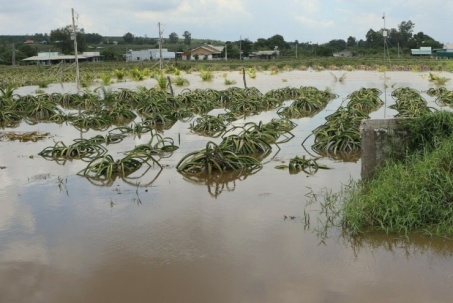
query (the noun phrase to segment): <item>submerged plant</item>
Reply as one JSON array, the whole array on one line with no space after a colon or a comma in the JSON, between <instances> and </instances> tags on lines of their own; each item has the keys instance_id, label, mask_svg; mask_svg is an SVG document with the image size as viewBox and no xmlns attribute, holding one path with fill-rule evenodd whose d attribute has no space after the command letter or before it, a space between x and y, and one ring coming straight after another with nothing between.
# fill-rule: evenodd
<instances>
[{"instance_id":1,"label":"submerged plant","mask_svg":"<svg viewBox=\"0 0 453 303\"><path fill-rule=\"evenodd\" d=\"M77 174L92 179L101 181L110 180L118 176L124 178L139 170L143 164L152 165L147 161L151 159L153 163L161 167L161 165L154 158L138 153L133 153L126 155L123 159L114 160L111 155L106 155L97 157L90 162L85 169L82 170Z\"/></svg>"},{"instance_id":2,"label":"submerged plant","mask_svg":"<svg viewBox=\"0 0 453 303\"><path fill-rule=\"evenodd\" d=\"M453 104L453 91L448 90L446 87L442 86L441 87L433 88L428 89L427 93L429 96L433 96L437 97L435 101L438 105L443 106L450 106L450 108Z\"/></svg>"},{"instance_id":3,"label":"submerged plant","mask_svg":"<svg viewBox=\"0 0 453 303\"><path fill-rule=\"evenodd\" d=\"M13 132L1 132L0 135L0 141L2 141L5 139L11 141L30 142L28 141L37 142L38 140L42 140L45 139L49 137L49 133L47 131L46 133L35 131L30 132L19 133Z\"/></svg>"},{"instance_id":4,"label":"submerged plant","mask_svg":"<svg viewBox=\"0 0 453 303\"><path fill-rule=\"evenodd\" d=\"M100 145L89 140L83 139L79 139L74 144L67 146L61 141L56 142L54 146L45 148L44 150L39 153L39 155L46 159L55 160L78 159L93 159L93 158L102 156L108 151Z\"/></svg>"},{"instance_id":5,"label":"submerged plant","mask_svg":"<svg viewBox=\"0 0 453 303\"><path fill-rule=\"evenodd\" d=\"M157 88L158 88L162 90L166 90L168 85L168 82L167 77L164 73L160 73L155 75L155 78L157 82Z\"/></svg>"},{"instance_id":6,"label":"submerged plant","mask_svg":"<svg viewBox=\"0 0 453 303\"><path fill-rule=\"evenodd\" d=\"M200 77L201 77L203 81L212 81L213 77L213 75L211 71L207 70L201 70L200 73Z\"/></svg>"},{"instance_id":7,"label":"submerged plant","mask_svg":"<svg viewBox=\"0 0 453 303\"><path fill-rule=\"evenodd\" d=\"M213 173L222 173L235 170L250 171L255 171L261 169L262 165L260 161L250 156L246 155L237 154L227 149L217 145L213 142L208 142L204 150L192 152L183 157L177 165L178 172L190 175L198 175L202 174L209 178Z\"/></svg>"},{"instance_id":8,"label":"submerged plant","mask_svg":"<svg viewBox=\"0 0 453 303\"><path fill-rule=\"evenodd\" d=\"M122 69L115 69L114 71L114 75L117 79L119 81L125 80L124 79L127 73L126 70L125 70L121 68Z\"/></svg>"},{"instance_id":9,"label":"submerged plant","mask_svg":"<svg viewBox=\"0 0 453 303\"><path fill-rule=\"evenodd\" d=\"M180 86L190 85L189 84L191 83L188 80L183 77L179 75L180 76L178 76L173 80L175 84L175 85Z\"/></svg>"},{"instance_id":10,"label":"submerged plant","mask_svg":"<svg viewBox=\"0 0 453 303\"><path fill-rule=\"evenodd\" d=\"M189 128L195 133L212 137L217 137L221 135L226 129L226 125L223 117L206 115L202 115L201 117L197 118L194 122L190 124Z\"/></svg>"},{"instance_id":11,"label":"submerged plant","mask_svg":"<svg viewBox=\"0 0 453 303\"><path fill-rule=\"evenodd\" d=\"M102 84L106 86L110 85L112 82L112 76L110 74L104 73L99 75L101 76L100 77L102 81Z\"/></svg>"},{"instance_id":12,"label":"submerged plant","mask_svg":"<svg viewBox=\"0 0 453 303\"><path fill-rule=\"evenodd\" d=\"M225 78L224 83L226 85L232 85L236 84L236 81L234 80L232 80Z\"/></svg>"},{"instance_id":13,"label":"submerged plant","mask_svg":"<svg viewBox=\"0 0 453 303\"><path fill-rule=\"evenodd\" d=\"M429 82L431 82L435 84L436 85L445 85L450 79L448 78L439 76L439 74L434 74L430 72L429 75Z\"/></svg>"},{"instance_id":14,"label":"submerged plant","mask_svg":"<svg viewBox=\"0 0 453 303\"><path fill-rule=\"evenodd\" d=\"M320 164L317 162L318 158L307 159L305 156L300 157L296 156L295 158L290 159L289 164L289 169L290 173L296 173L302 171L303 171L308 174L314 174L320 169L330 169L327 166Z\"/></svg>"},{"instance_id":15,"label":"submerged plant","mask_svg":"<svg viewBox=\"0 0 453 303\"><path fill-rule=\"evenodd\" d=\"M256 79L257 69L254 67L246 69L246 72L248 76L252 79Z\"/></svg>"},{"instance_id":16,"label":"submerged plant","mask_svg":"<svg viewBox=\"0 0 453 303\"><path fill-rule=\"evenodd\" d=\"M137 153L149 156L149 157L155 159L153 158L157 156L161 158L169 157L173 152L179 148L179 147L174 144L174 140L169 137L163 137L159 134L152 134L151 138L147 144L142 144L135 147L132 151L126 152L126 154L135 154Z\"/></svg>"}]
</instances>

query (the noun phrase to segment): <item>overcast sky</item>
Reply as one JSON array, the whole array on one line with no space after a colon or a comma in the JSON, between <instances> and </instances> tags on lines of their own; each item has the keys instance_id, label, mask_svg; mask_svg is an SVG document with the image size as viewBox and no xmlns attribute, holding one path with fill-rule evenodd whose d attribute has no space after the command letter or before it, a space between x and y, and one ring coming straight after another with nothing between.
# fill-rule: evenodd
<instances>
[{"instance_id":1,"label":"overcast sky","mask_svg":"<svg viewBox=\"0 0 453 303\"><path fill-rule=\"evenodd\" d=\"M403 21L411 20L415 25L414 33L422 31L442 43L453 42L452 20L453 1L423 0L254 0L76 0L0 0L0 35L32 35L36 33L49 33L53 29L71 24L71 11L72 7L78 14L77 24L88 33L98 33L104 36L122 36L128 32L138 36L158 37L158 22L162 23L163 36L167 38L170 33L175 32L181 37L185 30L191 32L193 38L213 39L225 41L238 41L240 37L255 41L259 38L268 38L276 34L282 35L287 42L298 40L300 42L325 43L333 39L347 39L350 35L358 39L365 39L365 34L369 29L378 30L384 26L383 12L387 28L395 28Z\"/></svg>"}]
</instances>

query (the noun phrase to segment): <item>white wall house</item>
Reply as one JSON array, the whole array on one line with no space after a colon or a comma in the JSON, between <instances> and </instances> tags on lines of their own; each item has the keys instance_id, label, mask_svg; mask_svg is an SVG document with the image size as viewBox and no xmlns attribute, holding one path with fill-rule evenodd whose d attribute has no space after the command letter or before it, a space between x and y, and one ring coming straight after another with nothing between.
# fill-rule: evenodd
<instances>
[{"instance_id":1,"label":"white wall house","mask_svg":"<svg viewBox=\"0 0 453 303\"><path fill-rule=\"evenodd\" d=\"M130 50L124 55L127 62L128 61L140 61L155 60L159 60L160 56L160 52L159 49L149 49L145 50L141 50L133 51L135 50ZM165 59L169 60L171 59L175 59L175 52L169 52L168 49L162 49L162 58Z\"/></svg>"}]
</instances>

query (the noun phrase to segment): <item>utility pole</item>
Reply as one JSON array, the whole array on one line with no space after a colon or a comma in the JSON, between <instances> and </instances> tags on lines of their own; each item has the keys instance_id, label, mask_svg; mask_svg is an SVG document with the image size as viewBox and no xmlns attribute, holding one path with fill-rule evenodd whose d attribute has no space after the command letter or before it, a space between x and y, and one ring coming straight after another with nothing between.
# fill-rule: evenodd
<instances>
[{"instance_id":1,"label":"utility pole","mask_svg":"<svg viewBox=\"0 0 453 303\"><path fill-rule=\"evenodd\" d=\"M161 25L159 21L158 25L159 37L159 56L160 54L159 61L159 66L161 72L163 67L162 54L162 38L163 30L161 30Z\"/></svg>"},{"instance_id":2,"label":"utility pole","mask_svg":"<svg viewBox=\"0 0 453 303\"><path fill-rule=\"evenodd\" d=\"M228 57L227 56L227 43L225 43L225 60L226 62Z\"/></svg>"},{"instance_id":3,"label":"utility pole","mask_svg":"<svg viewBox=\"0 0 453 303\"><path fill-rule=\"evenodd\" d=\"M242 38L240 35L240 48L239 57L241 61L242 59Z\"/></svg>"},{"instance_id":4,"label":"utility pole","mask_svg":"<svg viewBox=\"0 0 453 303\"><path fill-rule=\"evenodd\" d=\"M71 34L71 40L75 41L74 42L75 59L76 69L76 80L77 90L79 93L80 87L80 80L79 67L78 58L77 39L77 29L75 21L75 15L76 13L72 7L72 28L73 30Z\"/></svg>"},{"instance_id":5,"label":"utility pole","mask_svg":"<svg viewBox=\"0 0 453 303\"><path fill-rule=\"evenodd\" d=\"M384 115L383 113L385 119L386 116L387 100L387 95L386 72L386 67L384 70ZM384 65L385 63L385 59L386 53L385 55L387 44L387 33L385 19L385 11L382 18L384 23L383 33L384 45Z\"/></svg>"},{"instance_id":6,"label":"utility pole","mask_svg":"<svg viewBox=\"0 0 453 303\"><path fill-rule=\"evenodd\" d=\"M385 18L385 13L384 11L383 16L382 18L384 23L383 34L384 50L384 62L385 64L386 55L385 51L386 53L387 41L387 34Z\"/></svg>"}]
</instances>

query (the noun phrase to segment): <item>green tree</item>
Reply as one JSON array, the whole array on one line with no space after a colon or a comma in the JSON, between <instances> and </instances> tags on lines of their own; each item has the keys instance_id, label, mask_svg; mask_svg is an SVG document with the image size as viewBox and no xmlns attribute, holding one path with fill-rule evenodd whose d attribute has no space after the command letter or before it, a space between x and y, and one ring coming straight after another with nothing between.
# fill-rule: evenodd
<instances>
[{"instance_id":1,"label":"green tree","mask_svg":"<svg viewBox=\"0 0 453 303\"><path fill-rule=\"evenodd\" d=\"M86 43L91 44L100 44L103 40L103 36L97 33L85 33L85 37Z\"/></svg>"},{"instance_id":2,"label":"green tree","mask_svg":"<svg viewBox=\"0 0 453 303\"><path fill-rule=\"evenodd\" d=\"M427 47L438 48L442 48L442 44L434 39L428 35L427 35L422 32L418 32L417 34L413 35L409 41L408 42L408 47L411 48Z\"/></svg>"},{"instance_id":3,"label":"green tree","mask_svg":"<svg viewBox=\"0 0 453 303\"><path fill-rule=\"evenodd\" d=\"M178 43L179 39L179 37L177 33L173 32L169 35L169 39L170 43L174 44Z\"/></svg>"},{"instance_id":4,"label":"green tree","mask_svg":"<svg viewBox=\"0 0 453 303\"><path fill-rule=\"evenodd\" d=\"M8 46L5 45L1 46L0 47L0 64L5 65L11 65L12 63L12 46Z\"/></svg>"},{"instance_id":5,"label":"green tree","mask_svg":"<svg viewBox=\"0 0 453 303\"><path fill-rule=\"evenodd\" d=\"M191 33L189 31L185 31L183 34L184 38L184 44L188 45L189 47L191 44Z\"/></svg>"},{"instance_id":6,"label":"green tree","mask_svg":"<svg viewBox=\"0 0 453 303\"><path fill-rule=\"evenodd\" d=\"M29 57L37 55L37 49L29 45L24 44L20 46L18 50L20 52L25 56L23 57Z\"/></svg>"},{"instance_id":7,"label":"green tree","mask_svg":"<svg viewBox=\"0 0 453 303\"><path fill-rule=\"evenodd\" d=\"M119 61L124 60L123 55L114 50L116 49L109 48L107 49L105 49L100 52L101 56L103 56L104 60L107 61Z\"/></svg>"},{"instance_id":8,"label":"green tree","mask_svg":"<svg viewBox=\"0 0 453 303\"><path fill-rule=\"evenodd\" d=\"M327 44L322 44L324 45L317 46L316 49L316 54L320 56L332 56L332 55L335 51L335 49Z\"/></svg>"},{"instance_id":9,"label":"green tree","mask_svg":"<svg viewBox=\"0 0 453 303\"><path fill-rule=\"evenodd\" d=\"M357 42L358 43L355 37L349 36L346 43L348 47L353 47L357 46Z\"/></svg>"},{"instance_id":10,"label":"green tree","mask_svg":"<svg viewBox=\"0 0 453 303\"><path fill-rule=\"evenodd\" d=\"M129 32L124 35L123 36L123 41L128 44L134 44L135 40L135 36L131 33Z\"/></svg>"},{"instance_id":11,"label":"green tree","mask_svg":"<svg viewBox=\"0 0 453 303\"><path fill-rule=\"evenodd\" d=\"M228 41L225 43L225 47L223 51L222 52L222 56L225 57L225 48L227 52L227 58L230 59L239 59L239 41L235 42Z\"/></svg>"},{"instance_id":12,"label":"green tree","mask_svg":"<svg viewBox=\"0 0 453 303\"><path fill-rule=\"evenodd\" d=\"M283 36L282 36L278 34L267 39L267 45L269 49L274 49L276 46L280 51L284 51L290 49L290 45L284 40Z\"/></svg>"},{"instance_id":13,"label":"green tree","mask_svg":"<svg viewBox=\"0 0 453 303\"><path fill-rule=\"evenodd\" d=\"M341 51L345 49L347 45L346 41L341 39L330 40L327 44L324 45L329 48L332 52Z\"/></svg>"},{"instance_id":14,"label":"green tree","mask_svg":"<svg viewBox=\"0 0 453 303\"><path fill-rule=\"evenodd\" d=\"M68 54L74 52L74 44L71 38L71 34L73 31L71 24L67 26L62 28L51 30L50 35L50 39L52 44L56 45L60 49L63 54ZM84 51L86 46L85 36L84 29L80 29L82 30L78 31L76 37L77 41L78 51Z\"/></svg>"},{"instance_id":15,"label":"green tree","mask_svg":"<svg viewBox=\"0 0 453 303\"><path fill-rule=\"evenodd\" d=\"M55 29L50 31L50 37L51 43L55 45L59 48L61 52L65 54L70 53L73 49L73 43L70 38L71 30L72 32L72 27L70 26L66 26L66 27Z\"/></svg>"},{"instance_id":16,"label":"green tree","mask_svg":"<svg viewBox=\"0 0 453 303\"><path fill-rule=\"evenodd\" d=\"M392 28L388 33L387 41L391 48L392 47L398 47L398 45L400 45L401 36L399 31L395 28Z\"/></svg>"},{"instance_id":17,"label":"green tree","mask_svg":"<svg viewBox=\"0 0 453 303\"><path fill-rule=\"evenodd\" d=\"M371 29L367 32L366 37L366 41L369 48L376 48L383 45L383 36L381 32L377 32L372 29Z\"/></svg>"},{"instance_id":18,"label":"green tree","mask_svg":"<svg viewBox=\"0 0 453 303\"><path fill-rule=\"evenodd\" d=\"M257 50L268 50L267 39L263 38L258 38L256 42L254 44L254 49Z\"/></svg>"},{"instance_id":19,"label":"green tree","mask_svg":"<svg viewBox=\"0 0 453 303\"><path fill-rule=\"evenodd\" d=\"M250 52L252 52L253 46L253 42L251 41L247 38L245 38L245 39L241 41L241 44L242 56L246 57L249 56Z\"/></svg>"},{"instance_id":20,"label":"green tree","mask_svg":"<svg viewBox=\"0 0 453 303\"><path fill-rule=\"evenodd\" d=\"M34 42L37 43L42 43L44 41L49 42L49 38L47 33L44 34L40 33L35 33L33 37Z\"/></svg>"},{"instance_id":21,"label":"green tree","mask_svg":"<svg viewBox=\"0 0 453 303\"><path fill-rule=\"evenodd\" d=\"M412 35L415 25L411 20L407 21L404 21L399 24L398 28L400 36L400 43L402 47L407 47L408 45L409 40L412 38Z\"/></svg>"}]
</instances>

